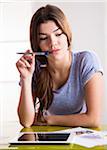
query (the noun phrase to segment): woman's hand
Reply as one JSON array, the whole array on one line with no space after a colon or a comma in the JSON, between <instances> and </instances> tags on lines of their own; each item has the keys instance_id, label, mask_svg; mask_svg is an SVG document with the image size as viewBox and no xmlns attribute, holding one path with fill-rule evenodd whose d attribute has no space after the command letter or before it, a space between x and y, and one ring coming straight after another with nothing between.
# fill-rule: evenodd
<instances>
[{"instance_id":1,"label":"woman's hand","mask_svg":"<svg viewBox=\"0 0 107 150\"><path fill-rule=\"evenodd\" d=\"M55 116L57 115L51 115L50 112L49 112L46 110L44 110L43 113L43 118L47 124L48 125L55 125Z\"/></svg>"},{"instance_id":2,"label":"woman's hand","mask_svg":"<svg viewBox=\"0 0 107 150\"><path fill-rule=\"evenodd\" d=\"M38 122L36 118L36 121L34 123L34 125L39 126L43 126L48 125L45 119L44 120L44 116L40 116L42 117L39 117Z\"/></svg>"},{"instance_id":3,"label":"woman's hand","mask_svg":"<svg viewBox=\"0 0 107 150\"><path fill-rule=\"evenodd\" d=\"M16 66L20 74L22 79L32 78L33 73L35 68L35 55L30 54L26 54L33 51L29 50L27 50L25 54L17 61Z\"/></svg>"},{"instance_id":4,"label":"woman's hand","mask_svg":"<svg viewBox=\"0 0 107 150\"><path fill-rule=\"evenodd\" d=\"M51 115L48 111L44 110L42 115L40 116L39 117L37 122L37 118L34 122L34 125L41 126L50 125L54 125L54 122L53 115Z\"/></svg>"}]
</instances>

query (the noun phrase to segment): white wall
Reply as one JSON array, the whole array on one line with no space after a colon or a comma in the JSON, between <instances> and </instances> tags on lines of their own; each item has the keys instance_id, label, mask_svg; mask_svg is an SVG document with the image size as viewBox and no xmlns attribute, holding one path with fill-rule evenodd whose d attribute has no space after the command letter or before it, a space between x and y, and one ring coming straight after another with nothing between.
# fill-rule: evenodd
<instances>
[{"instance_id":1,"label":"white wall","mask_svg":"<svg viewBox=\"0 0 107 150\"><path fill-rule=\"evenodd\" d=\"M37 8L48 3L57 5L58 6L64 11L67 16L72 28L73 36L73 46L72 46L74 50L83 50L90 49L96 51L100 58L103 66L104 68L105 75L104 76L105 80L104 81L105 91L106 91L107 87L107 83L106 78L107 72L106 65L107 61L105 57L106 55L106 50L107 46L105 42L107 38L107 28L106 30L107 21L106 17L107 9L105 9L106 4L105 2L100 0L98 1L94 1L94 2L90 0L82 2L80 1L76 2L59 2L41 2L31 1L33 2L28 1L24 2L25 1L17 1L19 2L14 1L9 2L9 0L7 1L0 2L0 69L1 67L0 76L0 104L1 110L0 112L2 119L4 115L4 120L9 121L13 121L18 120L16 109L17 109L18 102L20 90L20 89L19 85L18 87L19 75L16 69L15 64L19 56L15 55L17 51L23 51L29 48L30 48L29 39L29 25L32 14L34 13ZM107 109L106 108L107 104L106 100L107 96L106 92L105 92L104 99L102 97L103 105L104 103L103 108L102 119L103 123L107 123L107 120L105 114L107 113Z\"/></svg>"}]
</instances>

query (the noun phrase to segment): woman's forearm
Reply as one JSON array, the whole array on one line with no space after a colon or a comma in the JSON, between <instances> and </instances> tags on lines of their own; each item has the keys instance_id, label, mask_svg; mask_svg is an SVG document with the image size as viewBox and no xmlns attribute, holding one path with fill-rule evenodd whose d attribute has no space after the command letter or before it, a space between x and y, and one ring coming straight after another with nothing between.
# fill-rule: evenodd
<instances>
[{"instance_id":1,"label":"woman's forearm","mask_svg":"<svg viewBox=\"0 0 107 150\"><path fill-rule=\"evenodd\" d=\"M48 116L46 119L49 125L54 125L69 126L74 127L78 126L87 127L99 127L100 125L100 116L97 116L93 114L93 116L91 115L89 115L85 113L81 114L77 114L69 115L58 115Z\"/></svg>"},{"instance_id":2,"label":"woman's forearm","mask_svg":"<svg viewBox=\"0 0 107 150\"><path fill-rule=\"evenodd\" d=\"M32 125L34 120L35 115L34 104L32 95L31 84L31 79L27 79L29 80L22 81L21 90L20 100L19 102L18 109L18 113L20 122L24 127L28 127Z\"/></svg>"}]
</instances>

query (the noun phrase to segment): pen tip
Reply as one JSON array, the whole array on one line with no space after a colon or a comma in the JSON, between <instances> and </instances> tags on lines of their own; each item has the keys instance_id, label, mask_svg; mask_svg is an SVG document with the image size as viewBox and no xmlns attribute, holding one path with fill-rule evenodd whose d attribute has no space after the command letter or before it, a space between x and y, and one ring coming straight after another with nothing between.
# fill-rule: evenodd
<instances>
[{"instance_id":1,"label":"pen tip","mask_svg":"<svg viewBox=\"0 0 107 150\"><path fill-rule=\"evenodd\" d=\"M46 51L45 54L46 56L49 55L49 51Z\"/></svg>"},{"instance_id":2,"label":"pen tip","mask_svg":"<svg viewBox=\"0 0 107 150\"><path fill-rule=\"evenodd\" d=\"M47 56L52 53L52 52L48 50L48 51L45 52L46 57Z\"/></svg>"}]
</instances>

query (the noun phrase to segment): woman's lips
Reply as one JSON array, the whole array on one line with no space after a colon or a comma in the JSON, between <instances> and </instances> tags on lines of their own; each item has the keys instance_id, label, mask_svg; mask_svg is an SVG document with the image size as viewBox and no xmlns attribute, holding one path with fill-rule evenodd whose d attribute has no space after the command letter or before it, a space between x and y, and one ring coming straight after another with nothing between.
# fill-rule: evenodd
<instances>
[{"instance_id":1,"label":"woman's lips","mask_svg":"<svg viewBox=\"0 0 107 150\"><path fill-rule=\"evenodd\" d=\"M55 53L59 51L61 49L53 49L52 48L51 53Z\"/></svg>"}]
</instances>

